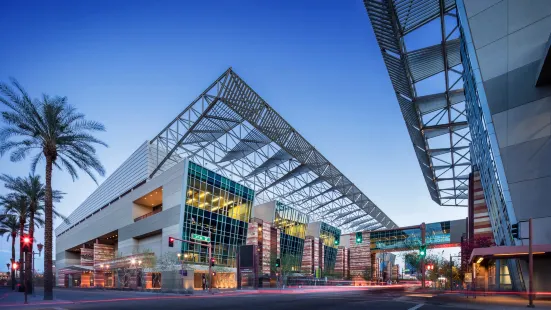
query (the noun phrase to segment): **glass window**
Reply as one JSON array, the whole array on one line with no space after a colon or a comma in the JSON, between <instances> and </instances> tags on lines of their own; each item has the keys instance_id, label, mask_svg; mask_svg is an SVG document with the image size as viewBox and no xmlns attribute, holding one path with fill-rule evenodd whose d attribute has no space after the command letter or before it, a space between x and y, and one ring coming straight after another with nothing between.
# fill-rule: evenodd
<instances>
[{"instance_id":1,"label":"glass window","mask_svg":"<svg viewBox=\"0 0 551 310\"><path fill-rule=\"evenodd\" d=\"M235 251L239 245L245 244L246 232L250 218L253 196L254 191L247 189L251 196L243 195L245 187L238 184L216 173L201 167L190 161L188 173L188 185L184 213L184 230L182 234L184 240L190 240L192 234L205 235L209 234L204 230L210 230L213 244L213 253L218 265L235 267ZM199 263L207 263L207 247L183 243L182 250L187 260Z\"/></svg>"}]
</instances>

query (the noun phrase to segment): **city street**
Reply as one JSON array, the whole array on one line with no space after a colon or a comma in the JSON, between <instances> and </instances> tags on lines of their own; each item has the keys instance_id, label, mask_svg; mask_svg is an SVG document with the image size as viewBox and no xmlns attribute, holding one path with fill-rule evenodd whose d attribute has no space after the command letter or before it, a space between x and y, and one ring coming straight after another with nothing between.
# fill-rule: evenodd
<instances>
[{"instance_id":1,"label":"city street","mask_svg":"<svg viewBox=\"0 0 551 310\"><path fill-rule=\"evenodd\" d=\"M293 310L316 309L394 309L399 310L424 309L518 309L525 308L525 301L519 299L514 302L495 299L487 301L480 297L476 302L471 298L451 299L447 300L431 294L415 294L402 289L374 288L365 289L347 288L322 288L320 289L293 289L282 291L277 290L226 292L210 295L198 294L189 296L173 294L165 294L141 292L79 289L56 289L56 301L48 302L42 301L39 290L36 298L30 300L29 306L22 304L23 295L19 293L12 293L6 290L0 290L0 309L131 309L180 309L184 307L190 309L278 309ZM538 308L549 308L549 303L539 302Z\"/></svg>"},{"instance_id":2,"label":"city street","mask_svg":"<svg viewBox=\"0 0 551 310\"><path fill-rule=\"evenodd\" d=\"M149 293L75 289L58 289L56 293L56 302L43 302L38 299L34 299L31 305L24 306L21 302L24 295L16 293L9 293L9 300L0 299L0 309L21 309L22 307L30 309L166 309L181 309L184 304L186 308L195 309L283 309L289 310L310 309L411 309L417 307L421 302L401 300L396 300L403 296L403 292L399 292L372 290L321 290L315 293L311 290L265 291L247 291L218 293L213 296L203 295L181 296L183 295ZM422 305L423 309L439 309L434 305Z\"/></svg>"}]
</instances>

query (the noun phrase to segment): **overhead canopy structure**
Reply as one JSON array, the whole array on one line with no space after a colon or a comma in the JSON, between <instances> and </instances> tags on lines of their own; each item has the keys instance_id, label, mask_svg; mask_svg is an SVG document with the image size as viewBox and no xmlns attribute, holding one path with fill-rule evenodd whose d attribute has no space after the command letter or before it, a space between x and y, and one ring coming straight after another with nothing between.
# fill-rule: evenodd
<instances>
[{"instance_id":1,"label":"overhead canopy structure","mask_svg":"<svg viewBox=\"0 0 551 310\"><path fill-rule=\"evenodd\" d=\"M419 163L431 197L436 203L446 206L467 206L468 194L468 175L471 167L469 147L471 140L465 112L465 99L463 91L459 30L455 0L363 0L368 14L394 89ZM416 47L409 52L406 48L406 43Z\"/></svg>"},{"instance_id":2,"label":"overhead canopy structure","mask_svg":"<svg viewBox=\"0 0 551 310\"><path fill-rule=\"evenodd\" d=\"M311 220L325 221L346 231L354 231L359 227L366 229L395 228L396 224L383 212L361 191L272 108L230 68L213 83L150 142L155 167L150 176L151 178L186 158L191 160L255 190L256 195L255 200L256 204L277 200L294 207L309 215Z\"/></svg>"}]
</instances>

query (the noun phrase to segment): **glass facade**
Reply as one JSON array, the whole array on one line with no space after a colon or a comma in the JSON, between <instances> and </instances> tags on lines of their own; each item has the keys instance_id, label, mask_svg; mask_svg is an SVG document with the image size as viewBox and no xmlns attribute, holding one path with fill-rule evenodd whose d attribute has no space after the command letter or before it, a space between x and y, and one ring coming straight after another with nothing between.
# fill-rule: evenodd
<instances>
[{"instance_id":1,"label":"glass facade","mask_svg":"<svg viewBox=\"0 0 551 310\"><path fill-rule=\"evenodd\" d=\"M195 234L207 236L209 230L211 233L211 242L213 246L213 256L217 265L236 267L235 257L239 246L246 244L246 237L254 196L254 191L192 162L189 162L185 203L182 239L193 241L190 235ZM182 242L182 251L186 262L207 263L208 258L207 247Z\"/></svg>"},{"instance_id":2,"label":"glass facade","mask_svg":"<svg viewBox=\"0 0 551 310\"><path fill-rule=\"evenodd\" d=\"M280 257L289 256L294 256L296 263L295 270L300 270L304 246L304 242L308 220L308 216L291 207L277 201L276 202L274 226L281 230L280 241Z\"/></svg>"},{"instance_id":3,"label":"glass facade","mask_svg":"<svg viewBox=\"0 0 551 310\"><path fill-rule=\"evenodd\" d=\"M463 68L463 78L467 117L472 139L470 152L473 168L480 172L481 182L495 240L497 245L516 245L511 233L511 223L516 222L508 185L504 171L494 127L486 96L479 66L471 34L463 0L457 0L458 13L461 35L461 44L460 51ZM518 290L523 290L524 285L520 276L520 269L517 262L509 259L508 264L514 284Z\"/></svg>"},{"instance_id":4,"label":"glass facade","mask_svg":"<svg viewBox=\"0 0 551 310\"><path fill-rule=\"evenodd\" d=\"M335 241L340 242L341 230L323 222L322 221L320 229L320 239L322 240L324 247L324 267L326 271L333 271L335 267L337 253L337 249L338 245Z\"/></svg>"},{"instance_id":5,"label":"glass facade","mask_svg":"<svg viewBox=\"0 0 551 310\"><path fill-rule=\"evenodd\" d=\"M370 250L399 250L415 248L419 247L421 244L421 228L412 228L410 229L399 229L380 231L375 231L370 233ZM444 222L432 223L426 224L425 243L429 246L445 245L450 243L450 224L449 220Z\"/></svg>"}]
</instances>

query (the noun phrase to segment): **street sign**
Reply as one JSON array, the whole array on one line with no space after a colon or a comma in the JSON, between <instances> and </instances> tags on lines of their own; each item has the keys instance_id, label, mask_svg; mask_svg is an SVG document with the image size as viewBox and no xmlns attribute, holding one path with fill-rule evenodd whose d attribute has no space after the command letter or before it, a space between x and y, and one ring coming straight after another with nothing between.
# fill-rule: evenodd
<instances>
[{"instance_id":1,"label":"street sign","mask_svg":"<svg viewBox=\"0 0 551 310\"><path fill-rule=\"evenodd\" d=\"M192 234L191 237L192 239L205 242L210 242L210 238L206 236L196 234Z\"/></svg>"}]
</instances>

